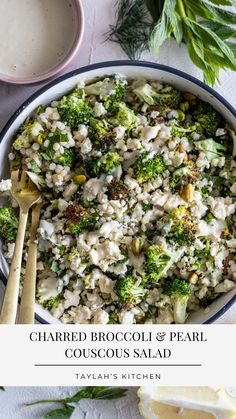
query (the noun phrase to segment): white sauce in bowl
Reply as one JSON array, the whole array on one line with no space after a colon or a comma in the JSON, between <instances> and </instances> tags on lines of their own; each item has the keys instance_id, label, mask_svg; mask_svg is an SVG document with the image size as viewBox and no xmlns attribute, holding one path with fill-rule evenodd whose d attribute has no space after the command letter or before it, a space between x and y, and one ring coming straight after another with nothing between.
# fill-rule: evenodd
<instances>
[{"instance_id":1,"label":"white sauce in bowl","mask_svg":"<svg viewBox=\"0 0 236 419\"><path fill-rule=\"evenodd\" d=\"M72 2L68 0L0 0L0 76L19 79L30 78L42 75L49 72L58 66L69 54L72 48L76 38L76 28L78 24L77 19Z\"/></svg>"}]
</instances>

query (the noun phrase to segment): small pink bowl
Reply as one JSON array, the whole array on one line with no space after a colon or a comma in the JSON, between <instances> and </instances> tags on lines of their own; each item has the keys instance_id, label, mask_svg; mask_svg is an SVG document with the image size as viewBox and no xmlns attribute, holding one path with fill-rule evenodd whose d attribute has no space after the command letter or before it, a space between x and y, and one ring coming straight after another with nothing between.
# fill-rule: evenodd
<instances>
[{"instance_id":1,"label":"small pink bowl","mask_svg":"<svg viewBox=\"0 0 236 419\"><path fill-rule=\"evenodd\" d=\"M47 71L43 73L33 76L28 76L24 77L24 76L15 77L8 75L0 73L0 81L12 84L30 84L37 83L50 78L54 76L63 70L71 61L77 53L82 41L84 30L84 14L82 5L80 0L69 0L70 7L72 7L73 13L75 17L74 21L75 27L75 36L72 45L67 53L61 62L57 63L54 67Z\"/></svg>"}]
</instances>

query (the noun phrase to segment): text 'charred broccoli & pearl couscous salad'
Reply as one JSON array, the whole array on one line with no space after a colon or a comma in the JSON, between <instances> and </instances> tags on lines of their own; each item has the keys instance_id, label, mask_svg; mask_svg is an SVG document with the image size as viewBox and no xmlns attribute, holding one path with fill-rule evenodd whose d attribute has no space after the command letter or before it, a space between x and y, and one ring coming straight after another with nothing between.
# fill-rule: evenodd
<instances>
[{"instance_id":1,"label":"text 'charred broccoli & pearl couscous salad'","mask_svg":"<svg viewBox=\"0 0 236 419\"><path fill-rule=\"evenodd\" d=\"M207 103L203 102L191 93L178 91L175 87L155 81L127 80L118 74L86 85L81 81L72 92L47 106L38 108L22 125L15 139L9 156L12 167L22 165L32 180L42 191L46 203L42 209L38 236L37 301L64 323L110 323L184 323L190 312L208 308L211 302L234 287L236 279L236 215L236 135L217 112ZM4 241L5 256L11 262L18 220L11 207L0 209L0 233ZM12 187L10 180L2 180L0 187L4 193Z\"/></svg>"}]
</instances>

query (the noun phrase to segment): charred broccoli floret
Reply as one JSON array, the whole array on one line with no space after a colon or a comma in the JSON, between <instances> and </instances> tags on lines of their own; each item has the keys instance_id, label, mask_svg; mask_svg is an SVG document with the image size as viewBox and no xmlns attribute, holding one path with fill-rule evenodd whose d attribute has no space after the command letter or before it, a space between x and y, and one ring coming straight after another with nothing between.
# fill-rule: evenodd
<instances>
[{"instance_id":1,"label":"charred broccoli floret","mask_svg":"<svg viewBox=\"0 0 236 419\"><path fill-rule=\"evenodd\" d=\"M95 83L90 84L85 86L84 89L86 95L90 95L99 96L100 99L103 100L111 99L116 101L121 100L124 94L126 84L127 84L126 80L121 77L117 76L113 76L115 77L108 77Z\"/></svg>"},{"instance_id":2,"label":"charred broccoli floret","mask_svg":"<svg viewBox=\"0 0 236 419\"><path fill-rule=\"evenodd\" d=\"M108 324L118 324L119 322L119 320L118 315L116 311L112 311L114 312L109 313L109 319Z\"/></svg>"},{"instance_id":3,"label":"charred broccoli floret","mask_svg":"<svg viewBox=\"0 0 236 419\"><path fill-rule=\"evenodd\" d=\"M138 283L138 279L130 275L129 276L123 277L118 279L115 286L114 290L118 296L119 300L122 304L127 303L134 303L145 295L145 292L143 284Z\"/></svg>"},{"instance_id":4,"label":"charred broccoli floret","mask_svg":"<svg viewBox=\"0 0 236 419\"><path fill-rule=\"evenodd\" d=\"M90 123L89 131L89 135L93 143L94 147L100 151L106 150L110 147L112 140L112 130L113 128L111 124L109 124L107 120L103 119L101 119L91 118Z\"/></svg>"},{"instance_id":5,"label":"charred broccoli floret","mask_svg":"<svg viewBox=\"0 0 236 419\"><path fill-rule=\"evenodd\" d=\"M200 175L199 169L196 166L192 161L188 161L183 165L175 170L172 174L169 179L169 185L171 189L173 192L177 191L181 191L184 185L188 183L193 183L199 179Z\"/></svg>"},{"instance_id":6,"label":"charred broccoli floret","mask_svg":"<svg viewBox=\"0 0 236 419\"><path fill-rule=\"evenodd\" d=\"M168 270L172 265L174 263L178 260L182 253L181 249L177 251L169 247L166 251L161 247L157 245L151 245L145 253L145 282L158 282L160 278L166 274Z\"/></svg>"},{"instance_id":7,"label":"charred broccoli floret","mask_svg":"<svg viewBox=\"0 0 236 419\"><path fill-rule=\"evenodd\" d=\"M114 115L117 111L119 107L119 105L123 98L125 93L126 83L125 79L117 78L115 80L115 86L114 93L111 94L108 99L104 102L104 106L107 111L109 115Z\"/></svg>"},{"instance_id":8,"label":"charred broccoli floret","mask_svg":"<svg viewBox=\"0 0 236 419\"><path fill-rule=\"evenodd\" d=\"M106 174L111 173L114 169L120 165L120 157L119 153L111 151L104 155L103 155L101 159L100 158L101 164L101 172L106 173Z\"/></svg>"},{"instance_id":9,"label":"charred broccoli floret","mask_svg":"<svg viewBox=\"0 0 236 419\"><path fill-rule=\"evenodd\" d=\"M210 104L201 101L195 109L194 108L193 114L194 118L201 126L205 131L207 135L211 136L215 136L214 135L222 120L221 116L219 115L217 111L214 110Z\"/></svg>"},{"instance_id":10,"label":"charred broccoli floret","mask_svg":"<svg viewBox=\"0 0 236 419\"><path fill-rule=\"evenodd\" d=\"M93 157L87 160L87 165L88 171L90 175L96 177L103 173L107 174L112 172L114 169L120 165L120 157L118 153L110 151L101 157L102 158Z\"/></svg>"},{"instance_id":11,"label":"charred broccoli floret","mask_svg":"<svg viewBox=\"0 0 236 419\"><path fill-rule=\"evenodd\" d=\"M96 213L90 212L92 211L88 208L83 208L81 205L77 204L71 204L66 207L66 208L64 212L64 215L67 221L67 224L71 235L75 236L82 232L83 231L89 230L93 230L95 228L96 220Z\"/></svg>"},{"instance_id":12,"label":"charred broccoli floret","mask_svg":"<svg viewBox=\"0 0 236 419\"><path fill-rule=\"evenodd\" d=\"M195 235L195 228L191 217L189 211L183 206L179 206L173 210L169 213L163 216L157 223L156 227L166 239L172 243L177 246L183 246L186 244L190 244L194 241Z\"/></svg>"},{"instance_id":13,"label":"charred broccoli floret","mask_svg":"<svg viewBox=\"0 0 236 419\"><path fill-rule=\"evenodd\" d=\"M227 152L227 148L226 146L219 143L210 138L211 139L207 139L194 142L194 145L197 150L204 152L205 155L208 161L210 162L214 159L225 155L226 150Z\"/></svg>"},{"instance_id":14,"label":"charred broccoli floret","mask_svg":"<svg viewBox=\"0 0 236 419\"><path fill-rule=\"evenodd\" d=\"M5 241L10 243L14 243L15 242L19 223L18 219L12 208L8 208L6 207L4 208L0 208L0 237Z\"/></svg>"},{"instance_id":15,"label":"charred broccoli floret","mask_svg":"<svg viewBox=\"0 0 236 419\"><path fill-rule=\"evenodd\" d=\"M73 149L65 149L63 154L58 158L58 163L63 166L67 166L71 168L74 166L75 162L76 155L75 154L75 150Z\"/></svg>"},{"instance_id":16,"label":"charred broccoli floret","mask_svg":"<svg viewBox=\"0 0 236 419\"><path fill-rule=\"evenodd\" d=\"M137 125L138 121L138 120L133 110L128 107L125 103L121 102L120 102L117 109L117 112L114 117L110 119L110 121L113 125L118 126L122 126L128 129L129 130L133 128Z\"/></svg>"},{"instance_id":17,"label":"charred broccoli floret","mask_svg":"<svg viewBox=\"0 0 236 419\"><path fill-rule=\"evenodd\" d=\"M190 294L190 285L187 281L179 279L175 279L164 282L163 287L163 293L171 297L173 306L174 319L175 323L181 324L185 323L186 317L186 310L188 301Z\"/></svg>"},{"instance_id":18,"label":"charred broccoli floret","mask_svg":"<svg viewBox=\"0 0 236 419\"><path fill-rule=\"evenodd\" d=\"M59 305L62 299L63 298L59 295L55 296L57 297L53 297L48 300L44 301L43 302L42 304L45 309L50 310L53 308L57 308Z\"/></svg>"},{"instance_id":19,"label":"charred broccoli floret","mask_svg":"<svg viewBox=\"0 0 236 419\"><path fill-rule=\"evenodd\" d=\"M59 103L58 111L62 120L73 130L77 129L78 125L81 124L88 123L90 119L93 115L93 110L89 105L84 99L83 95L80 91L76 91L62 98Z\"/></svg>"},{"instance_id":20,"label":"charred broccoli floret","mask_svg":"<svg viewBox=\"0 0 236 419\"><path fill-rule=\"evenodd\" d=\"M165 165L163 160L161 156L155 155L154 156L147 151L144 152L138 157L133 167L133 175L137 180L139 183L143 183L149 180L154 179L160 174L164 172L165 168Z\"/></svg>"},{"instance_id":21,"label":"charred broccoli floret","mask_svg":"<svg viewBox=\"0 0 236 419\"><path fill-rule=\"evenodd\" d=\"M178 108L181 101L181 93L172 86L166 85L160 90L156 90L154 87L147 83L145 83L136 87L135 87L133 91L139 99L151 105L159 105L162 107Z\"/></svg>"},{"instance_id":22,"label":"charred broccoli floret","mask_svg":"<svg viewBox=\"0 0 236 419\"><path fill-rule=\"evenodd\" d=\"M126 197L128 193L129 188L128 187L124 182L123 180L118 180L114 179L107 185L108 193L107 191L108 197L111 201L112 200L122 199Z\"/></svg>"},{"instance_id":23,"label":"charred broccoli floret","mask_svg":"<svg viewBox=\"0 0 236 419\"><path fill-rule=\"evenodd\" d=\"M180 124L178 120L174 120L171 124L171 133L170 133L172 138L180 138L185 137L194 132L202 133L201 132L202 130L199 124L195 123L196 124L192 124L180 125Z\"/></svg>"}]
</instances>

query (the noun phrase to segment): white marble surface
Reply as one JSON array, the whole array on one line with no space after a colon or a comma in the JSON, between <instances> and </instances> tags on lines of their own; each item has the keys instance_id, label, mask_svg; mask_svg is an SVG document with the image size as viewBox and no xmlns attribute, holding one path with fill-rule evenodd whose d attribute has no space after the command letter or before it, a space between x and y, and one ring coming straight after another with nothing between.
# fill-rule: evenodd
<instances>
[{"instance_id":1,"label":"white marble surface","mask_svg":"<svg viewBox=\"0 0 236 419\"><path fill-rule=\"evenodd\" d=\"M72 63L67 67L66 72L79 67L96 62L128 58L117 44L105 42L104 33L108 30L108 25L114 21L114 7L116 0L82 0L85 14L85 30L83 42L79 52ZM57 398L72 393L75 389L67 389L60 387L48 388L44 387L36 388L12 388L0 393L0 419L35 419L40 418L46 407L39 407L25 408L23 404L37 399L46 398ZM140 419L137 408L136 389L130 390L127 398L112 402L92 402L84 401L72 418L98 419ZM0 129L4 126L8 119L18 107L25 100L33 93L40 88L43 84L31 86L11 86L0 82ZM164 45L161 49L158 61L160 63L172 66L187 72L196 77L201 78L201 72L193 66L187 55L185 46L179 47L175 45L174 41L170 41ZM216 90L224 96L232 105L236 106L235 86L236 88L236 73L228 71L222 73L220 78L221 84L216 86ZM216 323L231 323L236 320L236 307L233 307L223 316ZM153 60L152 56L148 53L142 57L147 60ZM0 296L3 292L3 288L1 283L0 290Z\"/></svg>"}]
</instances>

